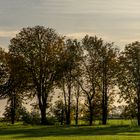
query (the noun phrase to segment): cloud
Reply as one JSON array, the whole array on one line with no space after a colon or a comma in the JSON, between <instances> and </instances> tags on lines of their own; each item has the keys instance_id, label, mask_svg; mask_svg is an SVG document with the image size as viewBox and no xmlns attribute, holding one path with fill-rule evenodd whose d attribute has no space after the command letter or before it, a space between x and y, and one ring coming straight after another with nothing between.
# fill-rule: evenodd
<instances>
[{"instance_id":1,"label":"cloud","mask_svg":"<svg viewBox=\"0 0 140 140\"><path fill-rule=\"evenodd\" d=\"M8 47L5 46L0 44L0 48L3 48L4 50L4 51L8 52Z\"/></svg>"},{"instance_id":2,"label":"cloud","mask_svg":"<svg viewBox=\"0 0 140 140\"><path fill-rule=\"evenodd\" d=\"M19 31L1 31L0 29L0 37L11 37L15 36L18 32Z\"/></svg>"},{"instance_id":3,"label":"cloud","mask_svg":"<svg viewBox=\"0 0 140 140\"><path fill-rule=\"evenodd\" d=\"M74 32L76 33L71 33L66 35L67 37L72 38L82 39L84 36L88 34L89 35L90 34L92 36L94 36L93 32L92 35L91 33L83 32Z\"/></svg>"},{"instance_id":4,"label":"cloud","mask_svg":"<svg viewBox=\"0 0 140 140\"><path fill-rule=\"evenodd\" d=\"M109 43L112 38L109 36L105 35L95 32L96 33L86 32L74 32L76 33L71 33L66 35L66 37L74 39L74 38L79 39L81 39L87 35L92 36L98 36L96 37L102 38L106 41L109 41Z\"/></svg>"},{"instance_id":5,"label":"cloud","mask_svg":"<svg viewBox=\"0 0 140 140\"><path fill-rule=\"evenodd\" d=\"M121 38L120 43L125 44L123 43L127 44L137 41L139 41L139 38L133 38L129 39L131 38L125 38L127 39L122 39Z\"/></svg>"},{"instance_id":6,"label":"cloud","mask_svg":"<svg viewBox=\"0 0 140 140\"><path fill-rule=\"evenodd\" d=\"M95 36L95 34L98 38L102 38L104 41L105 42L111 42L109 43L114 42L115 46L116 47L122 50L123 48L124 50L125 45L137 40L139 39L135 38L131 39L131 36L130 38L122 39L121 38L116 36L117 37L115 37L110 34L103 33L93 32L95 33L89 32L76 32L74 33L66 34L66 37L69 38L75 39L75 38L79 40L80 40L84 37L86 36L84 35Z\"/></svg>"}]
</instances>

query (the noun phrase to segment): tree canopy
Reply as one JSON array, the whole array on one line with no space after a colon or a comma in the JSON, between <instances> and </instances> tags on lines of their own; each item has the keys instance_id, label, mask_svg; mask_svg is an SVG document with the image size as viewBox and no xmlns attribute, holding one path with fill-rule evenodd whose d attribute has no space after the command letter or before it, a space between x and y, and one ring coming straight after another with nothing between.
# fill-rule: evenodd
<instances>
[{"instance_id":1,"label":"tree canopy","mask_svg":"<svg viewBox=\"0 0 140 140\"><path fill-rule=\"evenodd\" d=\"M10 40L9 49L7 52L0 48L0 98L8 98L8 105L6 110L11 112L11 122L14 123L18 106L22 107L25 98L32 99L30 98L35 97L37 101L37 105L41 118L40 120L41 124L48 124L50 114L63 124L70 125L73 117L77 126L78 122L78 119L84 119L84 116L89 121L89 125L92 125L94 120L98 118L102 121L102 124L107 124L107 120L110 113L111 108L113 108L115 97L119 95L127 104L122 113L132 112L133 116L136 115L138 121L138 125L140 125L140 42L137 41L127 45L123 51L119 51L115 46L114 43L107 42L96 36L90 36L86 35L81 41L76 39L69 39L66 37L59 35L54 29L40 26L31 27L23 28L15 37ZM50 100L53 95L56 101L56 105L52 106L54 102ZM116 89L121 93L117 95ZM126 111L131 106L133 109ZM51 112L51 107L53 108ZM59 101L57 98L58 95Z\"/></svg>"}]
</instances>

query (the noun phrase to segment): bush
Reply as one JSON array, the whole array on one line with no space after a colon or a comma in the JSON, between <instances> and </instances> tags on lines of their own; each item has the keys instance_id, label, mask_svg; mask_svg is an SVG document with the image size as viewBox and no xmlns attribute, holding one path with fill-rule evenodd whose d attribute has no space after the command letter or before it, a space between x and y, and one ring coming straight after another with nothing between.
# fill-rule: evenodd
<instances>
[{"instance_id":1,"label":"bush","mask_svg":"<svg viewBox=\"0 0 140 140\"><path fill-rule=\"evenodd\" d=\"M52 117L47 117L47 124L50 125L54 125L57 121L57 119L55 117L51 116Z\"/></svg>"},{"instance_id":2,"label":"bush","mask_svg":"<svg viewBox=\"0 0 140 140\"><path fill-rule=\"evenodd\" d=\"M38 112L31 112L31 113L27 111L25 111L24 113L23 111L22 118L23 123L28 124L33 124L31 125L40 124L40 116Z\"/></svg>"}]
</instances>

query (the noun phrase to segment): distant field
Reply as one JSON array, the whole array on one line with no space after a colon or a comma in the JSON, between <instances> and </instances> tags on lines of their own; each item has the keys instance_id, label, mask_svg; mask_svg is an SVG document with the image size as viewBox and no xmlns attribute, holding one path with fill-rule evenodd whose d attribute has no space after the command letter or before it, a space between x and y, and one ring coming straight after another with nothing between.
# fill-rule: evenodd
<instances>
[{"instance_id":1,"label":"distant field","mask_svg":"<svg viewBox=\"0 0 140 140\"><path fill-rule=\"evenodd\" d=\"M23 125L19 123L18 123L13 126L9 124L4 123L0 123L0 140L92 140L90 139L95 140L140 140L140 127L136 126L136 121L126 120L110 120L106 126L100 125L96 122L95 126L73 126L69 127L53 126L39 126Z\"/></svg>"}]
</instances>

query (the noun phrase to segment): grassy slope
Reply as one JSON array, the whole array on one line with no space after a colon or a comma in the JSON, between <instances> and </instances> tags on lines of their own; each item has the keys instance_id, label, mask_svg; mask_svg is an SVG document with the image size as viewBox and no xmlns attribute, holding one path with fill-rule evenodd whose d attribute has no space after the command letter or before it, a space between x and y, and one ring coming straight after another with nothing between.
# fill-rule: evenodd
<instances>
[{"instance_id":1,"label":"grassy slope","mask_svg":"<svg viewBox=\"0 0 140 140\"><path fill-rule=\"evenodd\" d=\"M109 125L105 126L99 125L91 126L93 127L87 126L79 126L77 127L73 126L69 127L51 126L27 126L19 124L17 124L13 126L9 125L0 124L0 140L89 140L93 139L94 140L140 140L140 127L135 126L135 122L125 121L117 121L116 120L109 122Z\"/></svg>"}]
</instances>

